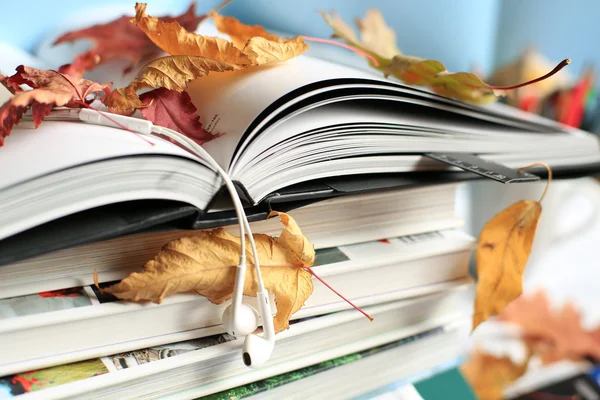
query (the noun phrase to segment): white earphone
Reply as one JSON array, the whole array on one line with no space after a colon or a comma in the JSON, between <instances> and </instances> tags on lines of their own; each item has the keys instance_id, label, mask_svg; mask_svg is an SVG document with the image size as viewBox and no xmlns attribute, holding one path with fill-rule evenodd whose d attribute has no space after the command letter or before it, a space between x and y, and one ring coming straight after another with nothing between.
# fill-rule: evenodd
<instances>
[{"instance_id":1,"label":"white earphone","mask_svg":"<svg viewBox=\"0 0 600 400\"><path fill-rule=\"evenodd\" d=\"M261 366L267 362L274 348L275 336L272 313L268 293L265 289L261 273L255 242L240 199L231 180L227 174L209 154L200 146L187 137L175 131L158 126L152 126L153 133L171 138L209 162L222 177L233 201L239 223L241 240L240 259L236 272L232 302L225 310L223 314L223 324L227 332L234 336L246 336L243 347L243 361L245 365L255 368ZM246 272L246 251L244 230L247 231L252 250L257 278L257 289L258 312L252 307L242 302ZM263 322L263 337L253 334L258 326L258 318L259 314Z\"/></svg>"},{"instance_id":2,"label":"white earphone","mask_svg":"<svg viewBox=\"0 0 600 400\"><path fill-rule=\"evenodd\" d=\"M64 109L52 111L46 119L53 120L78 120L90 123L124 129L144 135L153 135L167 137L182 145L186 150L209 163L222 178L233 202L239 225L240 239L240 259L236 271L232 298L232 302L224 311L222 320L225 330L230 334L237 337L246 336L243 346L243 363L249 367L256 368L261 366L268 361L274 349L275 337L272 312L268 293L265 289L261 273L256 246L242 203L234 186L229 176L209 154L199 145L184 135L168 128L153 125L150 121L98 111L93 109ZM257 277L257 298L259 307L258 311L242 302L247 267L246 262L246 253L245 232L247 232L253 255L254 265ZM263 336L252 333L257 329L260 315L263 325Z\"/></svg>"}]
</instances>

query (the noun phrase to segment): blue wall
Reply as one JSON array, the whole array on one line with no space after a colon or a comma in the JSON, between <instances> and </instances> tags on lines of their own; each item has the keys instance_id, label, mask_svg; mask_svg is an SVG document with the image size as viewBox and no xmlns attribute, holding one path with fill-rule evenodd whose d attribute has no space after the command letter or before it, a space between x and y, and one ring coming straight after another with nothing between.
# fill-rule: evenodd
<instances>
[{"instance_id":1,"label":"blue wall","mask_svg":"<svg viewBox=\"0 0 600 400\"><path fill-rule=\"evenodd\" d=\"M518 0L512 1L490 0L456 0L452 2L441 0L250 0L235 0L224 10L225 14L233 15L248 23L262 24L270 28L291 33L325 37L329 36L330 30L315 10L336 10L348 21L363 14L368 7L375 7L381 10L389 24L397 31L399 48L408 54L442 60L450 70L469 70L474 66L488 72L497 64L508 62L522 52L528 45L532 45L554 62L570 56L574 62L569 69L575 74L587 63L600 64L600 46L594 45L600 35L600 0ZM110 9L111 18L120 13L133 13L135 0L109 0L90 2L79 0L48 1L44 0L29 0L26 12L20 2L3 0L0 27L0 43L8 43L32 51L49 35L62 28L74 29L86 25L105 14L97 9ZM148 0L150 14L158 15L165 12L178 13L187 7L189 0ZM198 0L198 9L203 12L219 4L221 0Z\"/></svg>"},{"instance_id":2,"label":"blue wall","mask_svg":"<svg viewBox=\"0 0 600 400\"><path fill-rule=\"evenodd\" d=\"M578 75L582 68L590 64L600 65L600 47L598 43L600 36L600 0L527 0L523 1L503 1L499 21L499 31L503 33L496 41L495 59L497 63L505 63L518 56L529 44L550 60L557 62L565 58L572 58L572 64L568 67L573 75Z\"/></svg>"},{"instance_id":3,"label":"blue wall","mask_svg":"<svg viewBox=\"0 0 600 400\"><path fill-rule=\"evenodd\" d=\"M24 6L22 1L8 0L0 0L1 7L0 16L0 42L9 43L32 52L36 48L49 32L54 30L61 25L77 25L83 11L105 8L115 8L133 15L136 1L112 0L93 1L79 0L62 0L58 1L38 0L30 0ZM173 9L172 13L178 13L185 9L191 1L185 0L144 0L150 8ZM213 1L216 5L218 1L208 0L199 0L206 7L211 7ZM88 16L92 20L98 13L90 12Z\"/></svg>"},{"instance_id":4,"label":"blue wall","mask_svg":"<svg viewBox=\"0 0 600 400\"><path fill-rule=\"evenodd\" d=\"M431 0L410 1L406 0L304 0L235 0L226 8L227 12L241 18L246 22L266 25L276 30L321 37L330 37L331 30L318 14L317 10L335 10L348 22L352 22L355 17L362 17L369 7L379 8L388 24L396 30L398 46L405 54L438 59L444 63L449 70L469 70L474 65L485 70L492 65L493 49L489 44L494 42L499 2L495 0L454 0L452 6L449 1Z\"/></svg>"},{"instance_id":5,"label":"blue wall","mask_svg":"<svg viewBox=\"0 0 600 400\"><path fill-rule=\"evenodd\" d=\"M327 37L332 32L315 10L337 10L349 23L355 17L362 16L367 8L375 7L381 10L389 24L397 31L399 48L407 54L439 59L451 70L467 70L475 66L486 70L491 66L494 50L490 45L494 40L499 0L455 0L453 5L446 1L434 0L409 1L405 0L303 0L235 0L223 10L225 14L233 15L248 23L262 24L270 28L291 33ZM108 0L101 2L87 2L80 0L67 0L57 1L35 0L28 2L28 8L25 13L20 2L3 0L1 21L0 26L0 42L8 42L33 52L46 36L61 28L75 29L104 14L97 8L110 9L113 17L116 10L132 13L136 1ZM148 0L150 14L159 15L159 10L171 9L173 14L180 12L189 4L189 0ZM221 0L199 0L197 9L204 11L219 4Z\"/></svg>"}]
</instances>

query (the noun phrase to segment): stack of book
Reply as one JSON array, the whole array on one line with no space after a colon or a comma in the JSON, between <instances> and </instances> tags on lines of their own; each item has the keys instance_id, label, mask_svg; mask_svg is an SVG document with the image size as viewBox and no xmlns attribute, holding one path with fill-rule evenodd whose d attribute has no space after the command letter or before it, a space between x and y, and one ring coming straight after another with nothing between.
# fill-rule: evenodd
<instances>
[{"instance_id":1,"label":"stack of book","mask_svg":"<svg viewBox=\"0 0 600 400\"><path fill-rule=\"evenodd\" d=\"M600 154L595 137L536 117L516 113L500 106L474 107L363 72L306 56L273 67L211 75L193 83L188 91L199 107L200 119L209 132L223 135L204 145L237 184L255 233L280 234L279 219L265 219L271 210L289 212L318 251L314 269L328 283L374 317L372 323L316 280L313 294L292 318L290 329L277 334L274 353L266 365L256 370L245 367L240 356L243 339L226 335L220 321L225 304L216 306L194 292L170 296L161 304L122 302L93 286L93 272L97 270L100 288L139 270L170 240L222 225L236 234L235 216L217 173L208 165L167 140L152 138L153 146L130 133L108 127L67 121L46 121L38 130L15 129L1 150L0 166L5 172L0 183L0 398L170 399L263 397L268 398L349 398L377 393L379 388L424 377L429 372L450 369L460 358L472 310L472 283L467 267L476 240L459 229L464 222L455 216L456 185L476 176L429 157L425 153L469 153L513 167L544 160L559 174L585 173L599 168Z\"/></svg>"}]
</instances>

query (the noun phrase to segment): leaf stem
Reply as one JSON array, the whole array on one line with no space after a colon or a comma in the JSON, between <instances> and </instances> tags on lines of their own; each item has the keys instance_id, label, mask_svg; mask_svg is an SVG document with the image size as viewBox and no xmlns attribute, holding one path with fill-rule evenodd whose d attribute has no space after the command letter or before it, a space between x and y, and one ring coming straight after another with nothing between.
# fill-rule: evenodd
<instances>
[{"instance_id":1,"label":"leaf stem","mask_svg":"<svg viewBox=\"0 0 600 400\"><path fill-rule=\"evenodd\" d=\"M559 63L553 70L546 74L542 76L529 81L510 86L496 86L488 85L489 88L495 90L511 90L530 85L546 79L552 76L557 73L561 70L566 66L570 64L571 60L569 59L565 59Z\"/></svg>"},{"instance_id":2,"label":"leaf stem","mask_svg":"<svg viewBox=\"0 0 600 400\"><path fill-rule=\"evenodd\" d=\"M518 170L523 170L531 168L537 166L542 166L547 169L548 173L548 176L546 186L543 192L539 201L541 203L545 196L548 190L548 189L553 177L551 168L547 163L541 162L537 162L526 166L518 168Z\"/></svg>"},{"instance_id":3,"label":"leaf stem","mask_svg":"<svg viewBox=\"0 0 600 400\"><path fill-rule=\"evenodd\" d=\"M225 0L218 6L214 10L215 12L219 12L225 7L233 1L234 0Z\"/></svg>"},{"instance_id":4,"label":"leaf stem","mask_svg":"<svg viewBox=\"0 0 600 400\"><path fill-rule=\"evenodd\" d=\"M305 36L301 36L304 40L316 42L329 44L344 48L352 51L367 58L377 67L381 64L379 62L375 57L368 53L355 47L342 43L327 39L313 37Z\"/></svg>"},{"instance_id":5,"label":"leaf stem","mask_svg":"<svg viewBox=\"0 0 600 400\"><path fill-rule=\"evenodd\" d=\"M371 321L375 320L375 319L359 307L354 304L348 299L346 298L334 289L326 282L321 278L309 267L304 267L305 271L306 270L323 284L333 292L354 308L360 312Z\"/></svg>"}]
</instances>

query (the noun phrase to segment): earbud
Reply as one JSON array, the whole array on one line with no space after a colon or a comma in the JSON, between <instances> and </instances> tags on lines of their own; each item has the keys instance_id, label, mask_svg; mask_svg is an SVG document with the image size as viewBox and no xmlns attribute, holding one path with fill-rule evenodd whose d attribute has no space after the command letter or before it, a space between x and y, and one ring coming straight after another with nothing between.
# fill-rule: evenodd
<instances>
[{"instance_id":1,"label":"earbud","mask_svg":"<svg viewBox=\"0 0 600 400\"><path fill-rule=\"evenodd\" d=\"M258 326L258 312L251 306L244 304L239 304L236 311L234 312L235 305L233 303L227 307L223 313L222 319L225 330L233 336L247 336L254 332Z\"/></svg>"},{"instance_id":2,"label":"earbud","mask_svg":"<svg viewBox=\"0 0 600 400\"><path fill-rule=\"evenodd\" d=\"M226 187L231 196L238 221L240 238L246 238L246 230L253 254L258 289L257 296L259 303L259 313L253 308L242 303L246 271L246 242L242 239L240 243L240 262L236 271L232 304L225 309L222 321L227 332L234 336L246 336L243 348L243 361L247 366L255 368L259 367L267 361L274 349L275 335L272 314L268 294L265 289L260 270L258 254L252 232L240 198L232 181L228 175L206 150L184 135L171 129L154 125L149 121L92 110L80 109L70 111L66 114L52 111L50 116L63 120L73 119L95 124L122 128L142 134L153 134L174 140L183 147L209 164L221 176ZM263 336L252 334L258 326L258 313L263 323Z\"/></svg>"},{"instance_id":3,"label":"earbud","mask_svg":"<svg viewBox=\"0 0 600 400\"><path fill-rule=\"evenodd\" d=\"M274 341L254 334L246 336L243 347L243 361L246 366L253 368L258 368L267 362L271 355L274 349Z\"/></svg>"},{"instance_id":4,"label":"earbud","mask_svg":"<svg viewBox=\"0 0 600 400\"><path fill-rule=\"evenodd\" d=\"M254 368L258 368L267 362L271 355L274 349L275 335L272 315L270 303L267 291L258 289L257 296L259 303L260 314L263 321L263 335L262 337L255 334L251 334L247 336L244 342L242 355L244 364L249 367Z\"/></svg>"}]
</instances>

